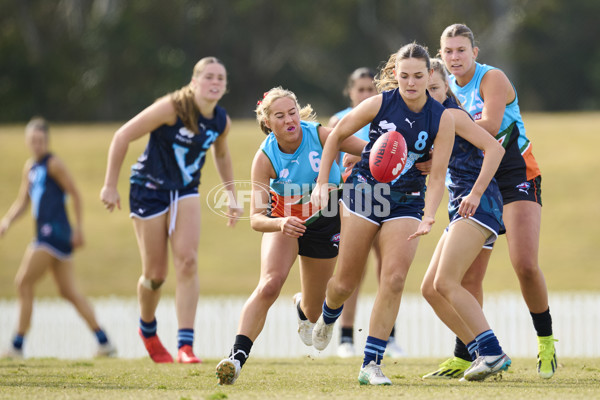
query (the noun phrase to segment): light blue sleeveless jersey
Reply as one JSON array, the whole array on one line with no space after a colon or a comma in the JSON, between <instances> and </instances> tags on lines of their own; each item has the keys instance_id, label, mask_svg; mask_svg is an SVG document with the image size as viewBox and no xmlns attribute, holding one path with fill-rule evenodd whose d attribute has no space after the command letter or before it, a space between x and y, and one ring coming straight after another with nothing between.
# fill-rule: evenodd
<instances>
[{"instance_id":1,"label":"light blue sleeveless jersey","mask_svg":"<svg viewBox=\"0 0 600 400\"><path fill-rule=\"evenodd\" d=\"M515 99L506 106L499 132L495 135L496 139L506 150L500 165L495 175L500 188L512 188L541 174L536 161L533 156L531 143L526 134L518 103L518 98L516 90L513 85L515 93ZM475 121L481 119L484 103L480 91L482 79L487 72L496 68L488 65L476 63L475 74L468 84L462 87L458 85L454 76L450 74L450 86L460 101L463 107L472 116Z\"/></svg>"},{"instance_id":2,"label":"light blue sleeveless jersey","mask_svg":"<svg viewBox=\"0 0 600 400\"><path fill-rule=\"evenodd\" d=\"M464 109L468 111L476 122L481 118L484 103L480 95L480 90L481 82L485 74L489 71L497 68L484 64L476 63L475 74L469 83L463 87L458 85L454 76L450 74L450 85L452 90L460 101ZM515 99L509 104L506 107L501 126L496 138L505 148L507 147L504 142L508 140L514 124L516 124L519 134L517 138L519 148L522 155L530 145L530 142L526 135L525 129L518 103L517 89L513 87L515 94Z\"/></svg>"},{"instance_id":3,"label":"light blue sleeveless jersey","mask_svg":"<svg viewBox=\"0 0 600 400\"><path fill-rule=\"evenodd\" d=\"M275 135L271 132L259 147L269 159L278 178L270 180L270 187L280 196L289 196L306 195L306 189L312 190L320 169L323 148L319 138L318 129L319 123L301 121L302 141L297 150L292 154L285 153L280 150ZM336 185L341 184L341 174L338 164L334 161L329 176L329 182Z\"/></svg>"}]
</instances>

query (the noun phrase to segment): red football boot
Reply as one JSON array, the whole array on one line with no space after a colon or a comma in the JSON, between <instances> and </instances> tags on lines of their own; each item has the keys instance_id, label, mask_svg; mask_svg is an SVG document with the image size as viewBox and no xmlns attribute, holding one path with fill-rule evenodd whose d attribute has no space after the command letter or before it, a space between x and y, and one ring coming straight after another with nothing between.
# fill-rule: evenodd
<instances>
[{"instance_id":1,"label":"red football boot","mask_svg":"<svg viewBox=\"0 0 600 400\"><path fill-rule=\"evenodd\" d=\"M183 345L180 349L179 347L177 358L177 362L182 363L201 363L202 361L194 355L193 351L192 346L188 345Z\"/></svg>"},{"instance_id":2,"label":"red football boot","mask_svg":"<svg viewBox=\"0 0 600 400\"><path fill-rule=\"evenodd\" d=\"M141 329L140 328L139 334L142 339L147 350L152 360L156 363L173 363L173 358L169 353L164 347L160 341L157 335L147 338L143 336Z\"/></svg>"}]
</instances>

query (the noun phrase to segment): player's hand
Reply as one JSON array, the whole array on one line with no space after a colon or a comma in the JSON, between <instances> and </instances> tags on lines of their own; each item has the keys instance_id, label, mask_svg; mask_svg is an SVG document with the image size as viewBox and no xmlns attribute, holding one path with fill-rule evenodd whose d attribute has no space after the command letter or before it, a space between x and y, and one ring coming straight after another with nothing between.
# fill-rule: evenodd
<instances>
[{"instance_id":1,"label":"player's hand","mask_svg":"<svg viewBox=\"0 0 600 400\"><path fill-rule=\"evenodd\" d=\"M343 158L342 161L342 166L346 168L346 170L351 169L353 168L356 163L360 161L361 157L346 153Z\"/></svg>"},{"instance_id":2,"label":"player's hand","mask_svg":"<svg viewBox=\"0 0 600 400\"><path fill-rule=\"evenodd\" d=\"M407 240L411 240L429 233L432 227L435 222L435 219L431 217L423 217L423 218L418 227L417 231L408 237Z\"/></svg>"},{"instance_id":3,"label":"player's hand","mask_svg":"<svg viewBox=\"0 0 600 400\"><path fill-rule=\"evenodd\" d=\"M329 200L329 187L328 183L322 184L317 183L314 188L311 194L311 204L318 209L324 208L328 204Z\"/></svg>"},{"instance_id":4,"label":"player's hand","mask_svg":"<svg viewBox=\"0 0 600 400\"><path fill-rule=\"evenodd\" d=\"M111 212L114 210L115 206L120 210L121 208L120 201L120 197L116 187L112 187L104 186L101 191L100 198L106 209Z\"/></svg>"},{"instance_id":5,"label":"player's hand","mask_svg":"<svg viewBox=\"0 0 600 400\"><path fill-rule=\"evenodd\" d=\"M229 227L235 227L236 224L238 220L243 214L243 208L239 207L236 205L230 205L228 209L228 215L227 213L228 218L227 225Z\"/></svg>"},{"instance_id":6,"label":"player's hand","mask_svg":"<svg viewBox=\"0 0 600 400\"><path fill-rule=\"evenodd\" d=\"M468 218L474 215L480 203L480 196L475 194L471 193L463 198L461 202L459 207L458 212L463 218Z\"/></svg>"},{"instance_id":7,"label":"player's hand","mask_svg":"<svg viewBox=\"0 0 600 400\"><path fill-rule=\"evenodd\" d=\"M3 237L10 225L10 223L7 218L3 218L5 219L0 220L0 237Z\"/></svg>"},{"instance_id":8,"label":"player's hand","mask_svg":"<svg viewBox=\"0 0 600 400\"><path fill-rule=\"evenodd\" d=\"M83 233L82 229L76 227L76 228L73 229L71 237L71 244L74 249L83 246L85 242Z\"/></svg>"},{"instance_id":9,"label":"player's hand","mask_svg":"<svg viewBox=\"0 0 600 400\"><path fill-rule=\"evenodd\" d=\"M428 161L417 163L415 163L415 167L420 171L422 175L426 175L430 174L431 170L432 164L433 149L431 149L429 153L430 158Z\"/></svg>"},{"instance_id":10,"label":"player's hand","mask_svg":"<svg viewBox=\"0 0 600 400\"><path fill-rule=\"evenodd\" d=\"M306 226L303 224L302 220L293 216L281 218L281 222L280 227L281 232L288 236L295 238L301 237L306 230Z\"/></svg>"}]
</instances>

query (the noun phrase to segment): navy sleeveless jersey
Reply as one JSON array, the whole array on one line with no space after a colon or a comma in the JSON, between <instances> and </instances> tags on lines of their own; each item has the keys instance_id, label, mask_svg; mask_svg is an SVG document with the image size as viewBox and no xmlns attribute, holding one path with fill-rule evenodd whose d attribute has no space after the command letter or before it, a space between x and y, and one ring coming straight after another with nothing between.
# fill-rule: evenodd
<instances>
[{"instance_id":1,"label":"navy sleeveless jersey","mask_svg":"<svg viewBox=\"0 0 600 400\"><path fill-rule=\"evenodd\" d=\"M484 155L482 151L468 141L456 134L455 140L448 167L446 182L449 195L448 212L451 223L462 217L457 213L462 199L470 193L479 175L483 162ZM502 228L502 198L496 181L493 177L480 199L480 204L472 218L493 232L496 236L486 241L486 245L492 243L496 238L498 233ZM472 118L469 113L458 105L454 98L448 97L443 104L446 108L455 108L463 111Z\"/></svg>"},{"instance_id":2,"label":"navy sleeveless jersey","mask_svg":"<svg viewBox=\"0 0 600 400\"><path fill-rule=\"evenodd\" d=\"M483 152L468 141L458 135L455 135L455 140L448 167L447 184L448 186L448 180L458 185L462 185L473 186L479 175L483 161ZM443 104L445 108L453 108L462 110L472 119L469 113L458 105L454 98L448 97Z\"/></svg>"},{"instance_id":3,"label":"navy sleeveless jersey","mask_svg":"<svg viewBox=\"0 0 600 400\"><path fill-rule=\"evenodd\" d=\"M63 190L54 179L49 176L48 171L48 162L52 155L48 154L41 159L33 164L28 173L28 191L32 206L32 213L36 222L36 229L38 237L42 237L53 236L62 238L66 241L70 240L71 232L65 208L65 194Z\"/></svg>"},{"instance_id":4,"label":"navy sleeveless jersey","mask_svg":"<svg viewBox=\"0 0 600 400\"><path fill-rule=\"evenodd\" d=\"M227 113L222 107L216 106L213 119L207 119L200 115L198 120L199 134L194 133L185 127L179 117L174 125L163 125L150 133L150 138L144 153L138 158L137 163L132 166L131 171L130 182L153 189L172 190L179 190L198 186L200 182L201 169L204 164L206 152L212 144L225 129L227 122Z\"/></svg>"},{"instance_id":5,"label":"navy sleeveless jersey","mask_svg":"<svg viewBox=\"0 0 600 400\"><path fill-rule=\"evenodd\" d=\"M441 116L445 108L427 94L427 100L422 110L417 113L410 110L399 93L398 89L382 92L382 102L380 110L371 123L369 134L369 142L364 149L360 160L356 167L361 175L371 184L377 183L370 173L369 164L369 158L371 149L376 140L383 134L390 131L397 131L403 135L407 145L407 162L400 176L390 183L392 191L403 192L407 193L424 191L426 177L413 165L417 162L426 161L429 157L429 153L438 132Z\"/></svg>"}]
</instances>

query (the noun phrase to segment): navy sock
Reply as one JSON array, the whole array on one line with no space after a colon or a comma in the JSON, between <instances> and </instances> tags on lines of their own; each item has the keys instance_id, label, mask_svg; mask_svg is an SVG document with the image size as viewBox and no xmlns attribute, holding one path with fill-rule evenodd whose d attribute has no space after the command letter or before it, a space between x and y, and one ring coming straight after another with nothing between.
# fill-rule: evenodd
<instances>
[{"instance_id":1,"label":"navy sock","mask_svg":"<svg viewBox=\"0 0 600 400\"><path fill-rule=\"evenodd\" d=\"M471 356L469 351L466 345L457 337L456 337L454 353L454 356L462 359L466 361L471 361Z\"/></svg>"},{"instance_id":2,"label":"navy sock","mask_svg":"<svg viewBox=\"0 0 600 400\"><path fill-rule=\"evenodd\" d=\"M353 327L341 327L341 330L340 343L349 343L353 344Z\"/></svg>"},{"instance_id":3,"label":"navy sock","mask_svg":"<svg viewBox=\"0 0 600 400\"><path fill-rule=\"evenodd\" d=\"M537 333L537 336L544 337L553 335L552 326L552 319L550 313L549 308L544 312L536 314L530 312L533 322L534 327Z\"/></svg>"},{"instance_id":4,"label":"navy sock","mask_svg":"<svg viewBox=\"0 0 600 400\"><path fill-rule=\"evenodd\" d=\"M179 328L177 337L178 339L178 349L184 346L184 345L188 345L193 346L194 336L194 329L180 329Z\"/></svg>"},{"instance_id":5,"label":"navy sock","mask_svg":"<svg viewBox=\"0 0 600 400\"><path fill-rule=\"evenodd\" d=\"M495 335L491 329L480 334L476 337L476 341L479 348L479 355L481 356L500 355L504 353Z\"/></svg>"},{"instance_id":6,"label":"navy sock","mask_svg":"<svg viewBox=\"0 0 600 400\"><path fill-rule=\"evenodd\" d=\"M332 309L327 306L326 301L324 301L322 311L324 322L327 324L331 324L335 322L339 317L342 314L343 304L340 308L336 309Z\"/></svg>"},{"instance_id":7,"label":"navy sock","mask_svg":"<svg viewBox=\"0 0 600 400\"><path fill-rule=\"evenodd\" d=\"M470 361L474 361L478 356L478 345L475 339L469 343L466 347L470 356Z\"/></svg>"},{"instance_id":8,"label":"navy sock","mask_svg":"<svg viewBox=\"0 0 600 400\"><path fill-rule=\"evenodd\" d=\"M142 333L142 335L146 338L148 338L156 335L157 329L157 321L155 317L151 322L147 322L143 321L140 317L139 323L140 321L140 329Z\"/></svg>"},{"instance_id":9,"label":"navy sock","mask_svg":"<svg viewBox=\"0 0 600 400\"><path fill-rule=\"evenodd\" d=\"M23 346L24 340L24 335L18 334L17 332L14 337L12 343L13 347L16 349L21 350Z\"/></svg>"},{"instance_id":10,"label":"navy sock","mask_svg":"<svg viewBox=\"0 0 600 400\"><path fill-rule=\"evenodd\" d=\"M300 302L298 302L297 305L297 309L298 315L300 319L300 320L305 321L307 320L307 318L301 308Z\"/></svg>"},{"instance_id":11,"label":"navy sock","mask_svg":"<svg viewBox=\"0 0 600 400\"><path fill-rule=\"evenodd\" d=\"M235 341L232 349L230 354L230 358L232 356L240 362L240 366L243 366L249 356L253 343L251 339L244 335L236 335Z\"/></svg>"},{"instance_id":12,"label":"navy sock","mask_svg":"<svg viewBox=\"0 0 600 400\"><path fill-rule=\"evenodd\" d=\"M379 366L385 352L387 344L387 341L370 336L368 336L364 350L364 354L363 367L367 366L371 361L375 361Z\"/></svg>"},{"instance_id":13,"label":"navy sock","mask_svg":"<svg viewBox=\"0 0 600 400\"><path fill-rule=\"evenodd\" d=\"M107 343L108 341L108 339L104 331L100 328L99 328L95 331L94 332L98 341L98 343L102 345Z\"/></svg>"}]
</instances>

